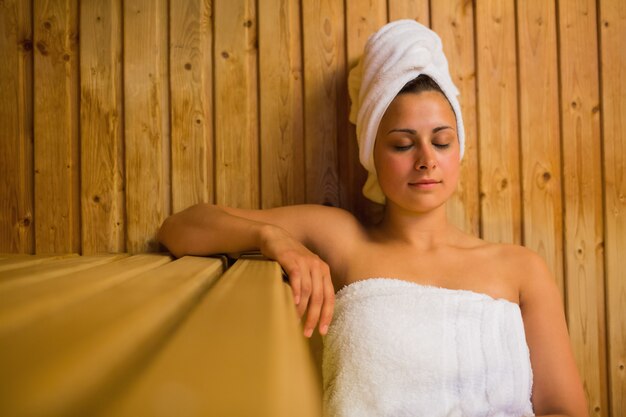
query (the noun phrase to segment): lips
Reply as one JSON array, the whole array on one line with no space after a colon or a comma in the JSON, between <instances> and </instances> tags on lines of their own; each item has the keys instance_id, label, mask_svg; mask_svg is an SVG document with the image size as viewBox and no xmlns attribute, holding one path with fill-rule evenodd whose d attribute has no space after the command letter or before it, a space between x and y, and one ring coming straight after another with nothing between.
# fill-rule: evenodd
<instances>
[{"instance_id":1,"label":"lips","mask_svg":"<svg viewBox=\"0 0 626 417\"><path fill-rule=\"evenodd\" d=\"M410 182L409 185L417 186L420 185L424 185L437 184L441 182L433 179L422 179L424 180L419 180L414 182Z\"/></svg>"}]
</instances>

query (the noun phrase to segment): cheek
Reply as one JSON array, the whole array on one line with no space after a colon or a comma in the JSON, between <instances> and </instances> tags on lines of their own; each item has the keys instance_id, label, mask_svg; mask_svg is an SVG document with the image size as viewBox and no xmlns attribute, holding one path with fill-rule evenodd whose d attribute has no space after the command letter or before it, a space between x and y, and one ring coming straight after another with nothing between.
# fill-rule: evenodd
<instances>
[{"instance_id":1,"label":"cheek","mask_svg":"<svg viewBox=\"0 0 626 417\"><path fill-rule=\"evenodd\" d=\"M456 155L451 158L445 158L440 161L440 166L442 170L446 173L447 179L455 184L458 182L460 172L460 162L458 159L458 155Z\"/></svg>"},{"instance_id":2,"label":"cheek","mask_svg":"<svg viewBox=\"0 0 626 417\"><path fill-rule=\"evenodd\" d=\"M406 172L407 167L411 167L411 161L407 158L402 158L401 154L382 153L377 159L375 165L376 171L380 181L386 181L401 178L403 172Z\"/></svg>"}]
</instances>

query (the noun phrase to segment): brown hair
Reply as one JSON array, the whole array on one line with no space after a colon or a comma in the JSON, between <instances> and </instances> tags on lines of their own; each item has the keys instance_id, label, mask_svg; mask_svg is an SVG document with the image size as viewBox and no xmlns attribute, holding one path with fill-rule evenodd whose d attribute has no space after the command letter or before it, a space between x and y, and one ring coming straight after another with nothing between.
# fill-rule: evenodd
<instances>
[{"instance_id":1,"label":"brown hair","mask_svg":"<svg viewBox=\"0 0 626 417\"><path fill-rule=\"evenodd\" d=\"M435 81L430 77L424 74L420 74L419 76L410 81L404 85L397 95L409 93L418 94L422 92L431 91L439 92L446 100L455 114L456 119L456 113L450 102L447 97L443 91Z\"/></svg>"},{"instance_id":2,"label":"brown hair","mask_svg":"<svg viewBox=\"0 0 626 417\"><path fill-rule=\"evenodd\" d=\"M408 93L414 93L416 94L427 91L435 91L440 93L446 97L444 93L436 82L430 77L424 74L419 75L419 76L405 84L402 88L398 93L398 95Z\"/></svg>"}]
</instances>

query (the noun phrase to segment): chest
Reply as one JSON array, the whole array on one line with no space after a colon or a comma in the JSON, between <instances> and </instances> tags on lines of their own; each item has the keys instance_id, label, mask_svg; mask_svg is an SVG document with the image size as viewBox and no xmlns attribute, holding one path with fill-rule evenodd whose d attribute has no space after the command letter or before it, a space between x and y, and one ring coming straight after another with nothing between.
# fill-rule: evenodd
<instances>
[{"instance_id":1,"label":"chest","mask_svg":"<svg viewBox=\"0 0 626 417\"><path fill-rule=\"evenodd\" d=\"M492 259L487 255L478 250L470 249L456 249L452 248L431 252L419 253L413 250L400 248L391 248L381 245L367 243L362 245L350 256L346 258L344 272L339 278L339 287L364 279L379 277L395 278L426 285L454 289L462 289L486 294L494 298L503 298L519 304L519 281L515 272L506 267L506 263L498 259Z\"/></svg>"}]
</instances>

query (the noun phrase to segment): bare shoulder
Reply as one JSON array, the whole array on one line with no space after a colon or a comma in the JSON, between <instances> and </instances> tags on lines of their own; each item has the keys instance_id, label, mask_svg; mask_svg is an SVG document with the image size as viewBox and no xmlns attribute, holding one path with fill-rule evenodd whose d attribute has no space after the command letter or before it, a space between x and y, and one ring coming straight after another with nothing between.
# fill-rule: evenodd
<instances>
[{"instance_id":1,"label":"bare shoulder","mask_svg":"<svg viewBox=\"0 0 626 417\"><path fill-rule=\"evenodd\" d=\"M463 271L469 271L467 276L472 276L477 280L483 283L482 286L486 292L498 297L505 298L522 305L525 294L529 285L535 285L540 282L548 285L553 281L546 265L542 258L535 252L525 247L513 244L495 243L486 241L474 236L462 236L459 244L463 250Z\"/></svg>"},{"instance_id":2,"label":"bare shoulder","mask_svg":"<svg viewBox=\"0 0 626 417\"><path fill-rule=\"evenodd\" d=\"M525 284L535 280L550 279L550 272L545 262L542 257L532 250L522 246L513 244L497 243L487 242L476 238L475 250L478 254L479 259L489 260L499 275L506 278L517 282L522 290Z\"/></svg>"},{"instance_id":3,"label":"bare shoulder","mask_svg":"<svg viewBox=\"0 0 626 417\"><path fill-rule=\"evenodd\" d=\"M519 288L520 302L520 306L523 310L527 302L529 302L531 297L544 296L549 296L553 298L552 302L556 301L555 296L558 295L558 288L555 280L544 259L534 251L528 248L522 246L510 244L494 244L492 250L496 253L496 257L502 265L503 268L506 268L508 277L516 282Z\"/></svg>"}]
</instances>

